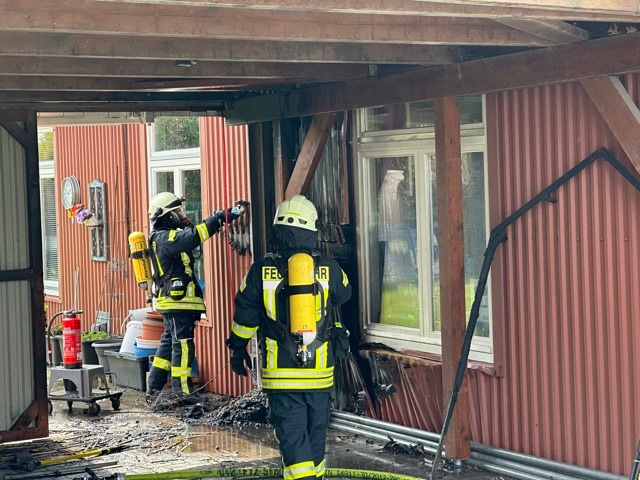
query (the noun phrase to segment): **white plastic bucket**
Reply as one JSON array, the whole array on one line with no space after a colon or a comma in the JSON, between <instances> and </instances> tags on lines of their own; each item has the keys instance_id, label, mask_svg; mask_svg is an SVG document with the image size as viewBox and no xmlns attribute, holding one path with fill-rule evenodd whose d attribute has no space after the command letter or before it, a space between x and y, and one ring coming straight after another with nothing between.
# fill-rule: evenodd
<instances>
[{"instance_id":1,"label":"white plastic bucket","mask_svg":"<svg viewBox=\"0 0 640 480\"><path fill-rule=\"evenodd\" d=\"M147 349L152 348L158 348L160 344L160 340L155 340L143 339L140 336L136 337L135 342L138 347Z\"/></svg>"},{"instance_id":2,"label":"white plastic bucket","mask_svg":"<svg viewBox=\"0 0 640 480\"><path fill-rule=\"evenodd\" d=\"M142 321L130 321L127 325L125 334L119 352L124 353L133 354L133 348L136 337L141 335L142 331Z\"/></svg>"}]
</instances>

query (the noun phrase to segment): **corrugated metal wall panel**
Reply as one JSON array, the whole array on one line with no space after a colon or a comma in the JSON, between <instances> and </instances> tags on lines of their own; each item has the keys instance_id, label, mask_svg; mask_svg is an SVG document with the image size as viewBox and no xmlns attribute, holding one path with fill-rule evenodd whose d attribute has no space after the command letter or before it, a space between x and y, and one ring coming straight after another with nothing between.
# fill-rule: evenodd
<instances>
[{"instance_id":1,"label":"corrugated metal wall panel","mask_svg":"<svg viewBox=\"0 0 640 480\"><path fill-rule=\"evenodd\" d=\"M144 292L137 287L130 266L127 237L129 230L140 230L148 234L148 222L146 215L148 199L145 125L112 125L108 126L87 126L59 127L55 129L54 139L57 185L67 175L75 175L80 180L83 204L88 202L88 184L96 178L106 183L108 239L109 262L91 261L88 229L66 217L63 205L58 204L58 234L60 241L60 294L62 309L73 307L74 291L74 271L79 270L77 306L85 312L81 317L83 329L88 330L95 320L96 310L110 311L112 332L121 333L120 327L129 310L145 306ZM126 156L124 152L125 141L127 145Z\"/></svg>"},{"instance_id":2,"label":"corrugated metal wall panel","mask_svg":"<svg viewBox=\"0 0 640 480\"><path fill-rule=\"evenodd\" d=\"M201 377L212 380L206 389L222 394L234 396L242 395L251 389L250 381L236 377L227 364L229 355L223 341L228 337L232 320L233 297L253 259L247 254L241 256L229 247L226 237L218 235L205 243L205 250L210 261L205 263L207 315L208 321L197 329L196 347ZM234 201L242 199L250 201L247 126L226 127L222 118L202 118L200 122L203 196L203 216L217 209L232 206Z\"/></svg>"},{"instance_id":3,"label":"corrugated metal wall panel","mask_svg":"<svg viewBox=\"0 0 640 480\"><path fill-rule=\"evenodd\" d=\"M610 165L598 162L556 192L557 204L540 204L509 228L507 242L498 248L494 265L494 324L504 332L505 378L497 378L477 372L471 376L474 402L474 438L504 448L620 474L628 471L640 432L640 420L633 410L640 396L640 386L631 380L640 367L637 349L638 329L632 312L638 312L637 291L640 287L640 266L638 258L640 195ZM621 161L628 161L579 83L574 83L505 92L488 96L489 166L493 192L491 224L497 223L574 165L600 147L608 147ZM637 102L637 78L633 78L634 96Z\"/></svg>"},{"instance_id":4,"label":"corrugated metal wall panel","mask_svg":"<svg viewBox=\"0 0 640 480\"><path fill-rule=\"evenodd\" d=\"M24 149L4 128L0 128L0 159L4 159L0 164L0 216L3 220L3 226L0 230L0 270L24 269L29 267L29 249L27 225L28 214L27 207L26 179L27 175ZM12 228L3 228L10 225Z\"/></svg>"},{"instance_id":5,"label":"corrugated metal wall panel","mask_svg":"<svg viewBox=\"0 0 640 480\"><path fill-rule=\"evenodd\" d=\"M34 368L31 327L31 288L29 282L0 282L0 363L2 370L0 377L0 433L9 430L35 398L34 383L23 379L32 379L34 375ZM0 220L3 226L12 226L0 229L0 270L14 270L30 268L29 244L27 226L28 212L25 150L5 129L0 127Z\"/></svg>"},{"instance_id":6,"label":"corrugated metal wall panel","mask_svg":"<svg viewBox=\"0 0 640 480\"><path fill-rule=\"evenodd\" d=\"M31 304L31 287L28 281L0 283L0 359L2 367L2 375L0 375L0 432L8 430L25 411L34 400L35 396L33 377L35 368L32 341L32 326L30 321L32 317Z\"/></svg>"}]
</instances>

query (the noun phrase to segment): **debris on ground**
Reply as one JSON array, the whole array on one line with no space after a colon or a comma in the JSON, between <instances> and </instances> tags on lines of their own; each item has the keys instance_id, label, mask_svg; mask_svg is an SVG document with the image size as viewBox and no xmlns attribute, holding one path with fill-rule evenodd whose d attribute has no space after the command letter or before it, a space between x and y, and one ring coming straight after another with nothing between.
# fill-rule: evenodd
<instances>
[{"instance_id":1,"label":"debris on ground","mask_svg":"<svg viewBox=\"0 0 640 480\"><path fill-rule=\"evenodd\" d=\"M212 414L208 415L201 419L201 423L208 425L229 426L243 427L244 426L269 425L268 412L268 400L266 394L260 389L256 389L243 396L232 399L225 404L214 410Z\"/></svg>"},{"instance_id":2,"label":"debris on ground","mask_svg":"<svg viewBox=\"0 0 640 480\"><path fill-rule=\"evenodd\" d=\"M424 448L422 444L411 445L411 444L408 445L403 443L399 443L393 440L393 438L389 437L389 441L384 445L383 449L391 452L395 454L402 454L420 458L428 455Z\"/></svg>"}]
</instances>

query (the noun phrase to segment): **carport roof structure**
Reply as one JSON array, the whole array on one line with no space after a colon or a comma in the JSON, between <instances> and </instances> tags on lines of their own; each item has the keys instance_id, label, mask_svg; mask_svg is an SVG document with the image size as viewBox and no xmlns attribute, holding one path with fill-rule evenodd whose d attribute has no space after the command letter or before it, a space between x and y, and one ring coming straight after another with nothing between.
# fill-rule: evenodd
<instances>
[{"instance_id":1,"label":"carport roof structure","mask_svg":"<svg viewBox=\"0 0 640 480\"><path fill-rule=\"evenodd\" d=\"M445 96L494 91L640 70L640 0L313 0L42 0L0 1L0 109L34 109L41 112L68 111L151 111L184 110L221 114L236 122L249 122Z\"/></svg>"}]
</instances>

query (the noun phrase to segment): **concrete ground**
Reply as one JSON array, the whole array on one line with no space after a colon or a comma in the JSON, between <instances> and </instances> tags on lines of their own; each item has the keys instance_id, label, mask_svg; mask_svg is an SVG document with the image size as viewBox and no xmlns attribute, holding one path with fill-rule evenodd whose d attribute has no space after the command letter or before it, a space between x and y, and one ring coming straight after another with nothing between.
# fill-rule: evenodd
<instances>
[{"instance_id":1,"label":"concrete ground","mask_svg":"<svg viewBox=\"0 0 640 480\"><path fill-rule=\"evenodd\" d=\"M101 409L99 415L91 415L86 411L87 403L75 402L70 413L65 401L52 401L53 410L50 416L50 436L45 439L0 445L0 479L13 480L55 478L66 480L115 478L115 474L127 475L190 470L280 468L280 459L276 441L270 427L251 420L252 416L259 418L261 409L252 402L244 402L253 413L231 426L213 425L221 419L220 413L230 404L230 400L207 394L204 409L197 406L153 412L147 407L142 392L123 388L120 410L114 411L109 399L100 401ZM326 460L328 468L372 470L426 479L430 473L430 456L415 457L385 450L384 443L329 428ZM35 460L56 459L69 455L122 445L123 451L41 466L30 472L9 468L17 455L31 455ZM445 479L508 480L508 477L488 473L466 467L458 471L444 473L439 477ZM243 474L256 478L256 471L246 470ZM224 471L225 476L239 472ZM76 468L77 472L69 473L68 468ZM200 478L220 478L212 475ZM177 474L174 478L184 478Z\"/></svg>"}]
</instances>

